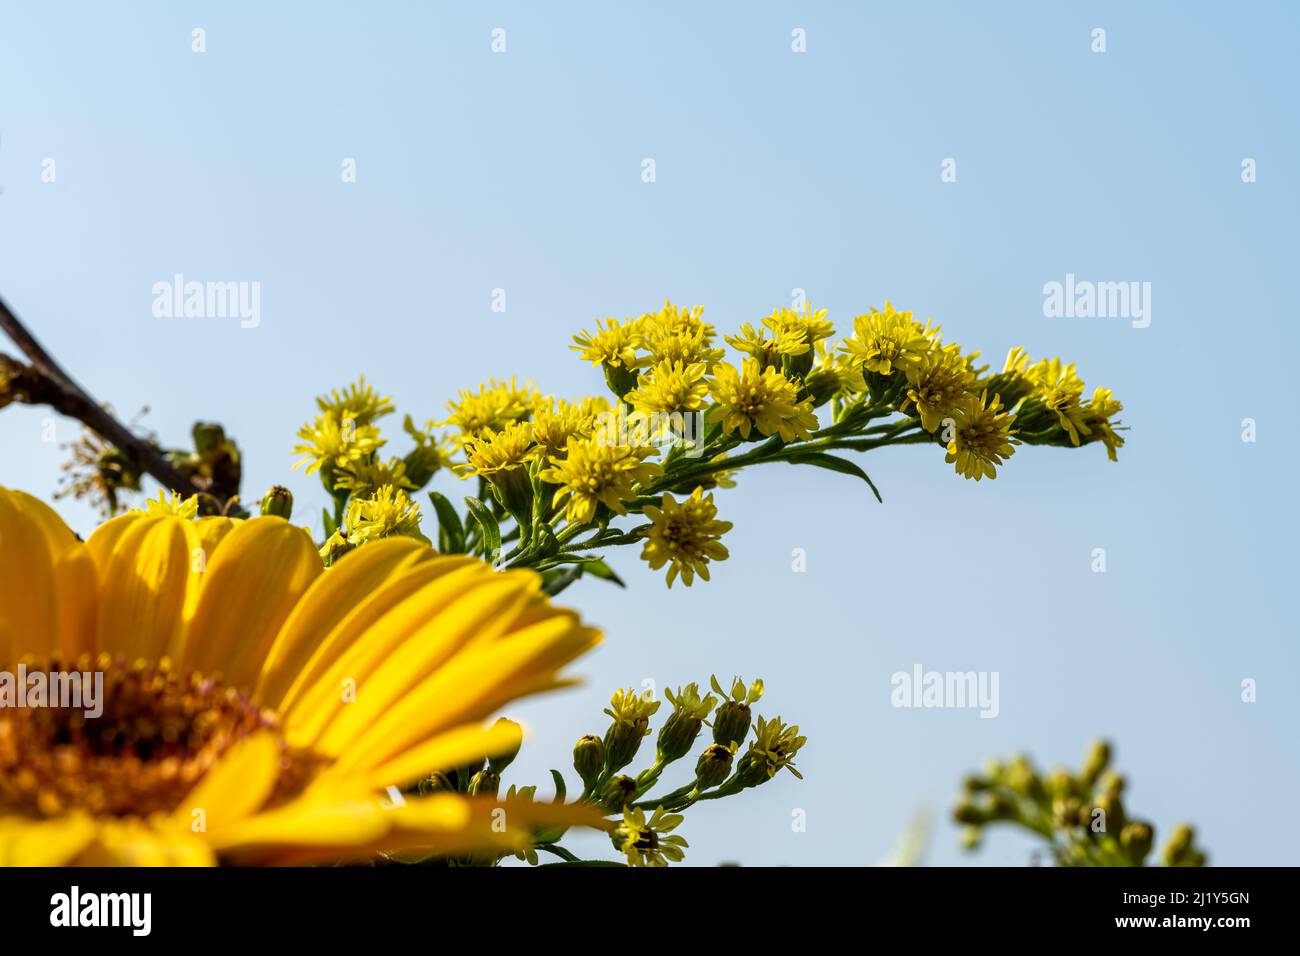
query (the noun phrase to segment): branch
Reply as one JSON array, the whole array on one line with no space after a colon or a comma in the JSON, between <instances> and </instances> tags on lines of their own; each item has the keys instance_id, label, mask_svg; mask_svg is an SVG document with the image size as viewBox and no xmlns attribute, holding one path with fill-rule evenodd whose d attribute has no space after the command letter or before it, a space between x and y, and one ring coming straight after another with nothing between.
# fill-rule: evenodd
<instances>
[{"instance_id":1,"label":"branch","mask_svg":"<svg viewBox=\"0 0 1300 956\"><path fill-rule=\"evenodd\" d=\"M187 496L200 490L171 464L159 448L142 439L115 418L68 375L34 337L0 297L0 326L27 357L31 364L21 384L31 404L46 404L65 415L79 421L130 457L137 466L171 490Z\"/></svg>"}]
</instances>

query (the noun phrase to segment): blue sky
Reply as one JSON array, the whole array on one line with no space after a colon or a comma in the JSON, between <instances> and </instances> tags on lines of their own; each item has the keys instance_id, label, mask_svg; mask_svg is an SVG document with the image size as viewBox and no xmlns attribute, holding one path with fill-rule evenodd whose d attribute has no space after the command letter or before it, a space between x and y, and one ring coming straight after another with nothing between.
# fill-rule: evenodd
<instances>
[{"instance_id":1,"label":"blue sky","mask_svg":"<svg viewBox=\"0 0 1300 956\"><path fill-rule=\"evenodd\" d=\"M1131 781L1129 808L1158 826L1193 820L1217 864L1283 864L1297 861L1297 655L1294 350L1297 189L1297 13L1285 4L952 4L537 5L533 4L31 4L0 11L0 292L92 393L178 443L196 418L221 420L244 449L248 498L281 481L309 505L323 498L317 482L290 471L293 435L318 393L365 373L418 418L440 417L456 389L513 372L563 396L598 390L600 376L565 347L570 334L599 316L641 313L671 296L726 330L761 317L801 288L840 326L887 299L941 322L948 336L999 362L1011 345L1077 362L1086 382L1115 388L1132 431L1116 465L1101 450L1021 449L995 483L962 482L931 448L894 448L863 459L886 499L881 506L848 477L773 465L718 496L733 556L707 585L669 591L629 550L614 559L630 590L583 582L564 597L608 630L607 645L581 665L586 686L521 707L535 734L508 781L544 783L617 685L671 685L735 672L767 678L766 711L799 723L811 740L793 777L690 814L691 863L874 863L920 807L936 815L930 862L1024 863L1028 844L996 833L977 856L963 855L945 815L961 775L990 756L1026 749L1043 763L1078 762L1091 737L1111 735ZM913 667L999 672L1001 714L891 708L890 674ZM173 276L261 282L261 323L153 317L151 287ZM1152 324L1043 316L1043 286L1070 273L1082 279L1152 283ZM63 453L41 438L44 409L0 412L0 483L48 496ZM95 523L86 508L64 502L60 510L84 534ZM1257 703L1239 701L1244 678L1258 681ZM940 182L940 163L956 159L957 182ZM1090 571L1096 547L1107 549L1107 573ZM207 53L191 52L192 29L205 29ZM506 53L491 52L492 29L506 30ZM791 52L793 29L806 30L807 53ZM1257 442L1241 441L1243 418L1257 421ZM807 553L807 572L791 572L792 549ZM1256 160L1258 181L1242 183L1244 158ZM1106 53L1091 52L1095 27L1106 29ZM490 310L495 288L507 290L506 312ZM357 182L340 178L344 159L356 159ZM806 811L807 832L792 832L793 810ZM656 182L640 178L645 157L656 160Z\"/></svg>"}]
</instances>

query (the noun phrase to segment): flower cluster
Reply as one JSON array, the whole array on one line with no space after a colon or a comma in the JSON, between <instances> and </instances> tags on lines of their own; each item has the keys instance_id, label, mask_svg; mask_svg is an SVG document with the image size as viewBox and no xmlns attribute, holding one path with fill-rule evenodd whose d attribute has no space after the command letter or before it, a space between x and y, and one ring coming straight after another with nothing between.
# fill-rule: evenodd
<instances>
[{"instance_id":1,"label":"flower cluster","mask_svg":"<svg viewBox=\"0 0 1300 956\"><path fill-rule=\"evenodd\" d=\"M319 417L300 431L297 449L309 471L318 471L338 504L324 553L335 556L368 540L393 534L420 535L418 510L409 497L442 468L478 485L461 510L437 491L429 496L439 523L436 544L443 552L480 554L498 565L539 570L553 595L586 573L617 582L603 555L608 548L638 543L643 560L671 584L710 580L710 565L729 556L721 540L732 524L720 519L713 491L733 485L736 472L769 461L809 465L860 478L880 497L868 473L843 454L905 444L935 445L960 476L992 479L1023 444L1078 446L1101 442L1112 459L1121 444L1118 401L1103 387L1086 400L1076 368L1057 359L1032 362L1021 348L1012 349L1001 372L991 374L978 355L943 339L941 328L887 304L851 319L851 333L837 342L825 309L783 307L722 337L703 317L703 309L666 303L656 311L625 319L605 318L573 337L572 350L603 371L606 393L566 400L543 392L530 381L493 378L452 398L445 418L417 431L408 415L405 427L418 446L404 458L381 458L384 439L376 422L394 406L363 381L318 399ZM355 498L375 501L364 509L346 504ZM445 439L433 435L435 426L450 430Z\"/></svg>"},{"instance_id":2,"label":"flower cluster","mask_svg":"<svg viewBox=\"0 0 1300 956\"><path fill-rule=\"evenodd\" d=\"M1151 823L1129 816L1123 801L1126 779L1110 768L1113 748L1105 741L1094 742L1077 774L1062 767L1042 775L1026 756L1018 756L1007 762L991 761L983 773L966 777L963 795L952 811L954 819L965 826L963 842L971 849L980 844L985 826L1004 822L1028 831L1046 841L1052 861L1061 866L1144 866L1155 844L1155 829ZM1205 866L1206 854L1194 845L1194 831L1188 824L1176 825L1159 856L1165 866Z\"/></svg>"},{"instance_id":3,"label":"flower cluster","mask_svg":"<svg viewBox=\"0 0 1300 956\"><path fill-rule=\"evenodd\" d=\"M721 539L733 525L720 519L712 493L745 467L776 461L825 468L875 483L844 451L868 451L889 445L936 445L960 476L991 480L1021 445L1105 445L1111 458L1121 444L1118 403L1106 388L1085 399L1079 373L1059 359L1031 362L1021 349L1012 349L1001 372L991 374L974 353L944 339L941 329L889 304L853 318L851 334L837 342L825 309L782 307L724 337L703 318L703 308L666 303L658 310L623 319L605 318L572 337L572 350L603 372L606 393L564 401L516 378L493 378L451 400L443 425L454 430L455 475L478 480L478 491L464 516L436 493L440 548L463 548L511 566L541 571L552 594L586 573L617 581L604 560L604 549L640 543L643 562L665 572L668 585L710 579L710 564L728 558ZM357 442L370 437L354 389L332 402L355 415ZM315 457L329 457L328 444Z\"/></svg>"}]
</instances>

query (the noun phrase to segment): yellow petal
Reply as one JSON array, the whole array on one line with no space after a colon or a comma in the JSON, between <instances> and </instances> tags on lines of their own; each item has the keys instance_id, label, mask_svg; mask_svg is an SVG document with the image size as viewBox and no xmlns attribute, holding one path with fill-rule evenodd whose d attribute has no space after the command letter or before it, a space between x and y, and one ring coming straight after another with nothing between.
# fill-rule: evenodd
<instances>
[{"instance_id":1,"label":"yellow petal","mask_svg":"<svg viewBox=\"0 0 1300 956\"><path fill-rule=\"evenodd\" d=\"M75 860L95 837L96 827L91 819L82 814L42 821L10 816L0 817L0 866L64 866Z\"/></svg>"},{"instance_id":2,"label":"yellow petal","mask_svg":"<svg viewBox=\"0 0 1300 956\"><path fill-rule=\"evenodd\" d=\"M313 582L286 622L269 654L258 683L256 697L265 706L279 709L292 684L300 677L308 678L331 662L330 650L340 648L325 641L337 625L391 578L417 563L435 556L435 552L422 543L408 537L395 537L373 543L349 553Z\"/></svg>"},{"instance_id":3,"label":"yellow petal","mask_svg":"<svg viewBox=\"0 0 1300 956\"><path fill-rule=\"evenodd\" d=\"M325 772L323 779L346 778L350 782L381 790L389 786L405 786L437 770L444 770L492 757L518 749L523 734L517 724L502 722L487 728L464 726L436 736L376 766L374 755L359 751L350 751L344 755L345 762L336 763Z\"/></svg>"},{"instance_id":4,"label":"yellow petal","mask_svg":"<svg viewBox=\"0 0 1300 956\"><path fill-rule=\"evenodd\" d=\"M201 574L201 555L191 553L196 544L189 520L171 516L124 515L101 526L87 542L100 573L97 650L119 656L155 660L163 655L182 630L184 608L191 588L197 587Z\"/></svg>"},{"instance_id":5,"label":"yellow petal","mask_svg":"<svg viewBox=\"0 0 1300 956\"><path fill-rule=\"evenodd\" d=\"M199 836L184 832L161 830L144 821L132 817L100 821L95 838L75 861L78 866L106 867L137 866L212 866L217 862L211 851Z\"/></svg>"},{"instance_id":6,"label":"yellow petal","mask_svg":"<svg viewBox=\"0 0 1300 956\"><path fill-rule=\"evenodd\" d=\"M50 507L26 493L0 489L0 618L8 621L0 630L9 634L16 647L0 646L0 658L13 659L27 653L47 655L58 653L68 659L93 650L97 585L93 561L86 548Z\"/></svg>"},{"instance_id":7,"label":"yellow petal","mask_svg":"<svg viewBox=\"0 0 1300 956\"><path fill-rule=\"evenodd\" d=\"M224 675L226 682L251 688L280 629L305 591L324 568L308 533L278 517L268 516L244 521L227 534L207 565L192 621L171 648L179 667Z\"/></svg>"},{"instance_id":8,"label":"yellow petal","mask_svg":"<svg viewBox=\"0 0 1300 956\"><path fill-rule=\"evenodd\" d=\"M227 825L254 814L261 809L273 791L280 772L281 743L275 734L265 732L252 735L235 744L216 766L208 771L172 814L172 822L181 829L193 829L196 820L201 820L205 830Z\"/></svg>"}]
</instances>

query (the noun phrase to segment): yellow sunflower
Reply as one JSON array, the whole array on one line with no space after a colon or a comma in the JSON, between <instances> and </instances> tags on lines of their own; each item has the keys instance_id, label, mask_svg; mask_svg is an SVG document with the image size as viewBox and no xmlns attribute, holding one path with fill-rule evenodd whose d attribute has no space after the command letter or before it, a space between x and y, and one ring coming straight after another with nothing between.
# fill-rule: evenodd
<instances>
[{"instance_id":1,"label":"yellow sunflower","mask_svg":"<svg viewBox=\"0 0 1300 956\"><path fill-rule=\"evenodd\" d=\"M29 495L0 488L0 676L20 674L54 688L57 679L80 671L83 699L0 706L0 865L281 864L362 859L390 850L492 858L526 847L537 828L593 821L589 813L566 805L469 798L454 794L403 797L399 790L430 773L517 750L520 730L508 721L487 727L486 718L513 699L565 685L559 671L602 639L571 611L552 607L532 572L497 572L476 558L440 555L414 539L398 537L367 544L325 570L307 533L274 516L243 521L133 512L110 520L81 543L51 508Z\"/></svg>"}]
</instances>

